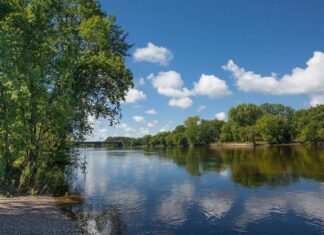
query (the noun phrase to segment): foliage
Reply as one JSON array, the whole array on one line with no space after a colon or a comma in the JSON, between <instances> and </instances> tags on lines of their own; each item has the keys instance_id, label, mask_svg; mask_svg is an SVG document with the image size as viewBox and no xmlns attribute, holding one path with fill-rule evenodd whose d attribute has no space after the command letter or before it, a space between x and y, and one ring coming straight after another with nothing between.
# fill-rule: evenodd
<instances>
[{"instance_id":1,"label":"foliage","mask_svg":"<svg viewBox=\"0 0 324 235\"><path fill-rule=\"evenodd\" d=\"M234 140L232 129L233 126L231 122L227 122L222 126L221 130L220 139L223 142L233 142Z\"/></svg>"},{"instance_id":2,"label":"foliage","mask_svg":"<svg viewBox=\"0 0 324 235\"><path fill-rule=\"evenodd\" d=\"M185 129L185 135L187 136L189 143L193 145L195 144L199 144L199 141L197 133L198 133L199 129L198 122L200 119L200 117L198 116L194 116L187 118L184 123Z\"/></svg>"},{"instance_id":3,"label":"foliage","mask_svg":"<svg viewBox=\"0 0 324 235\"><path fill-rule=\"evenodd\" d=\"M322 105L312 108L295 112L293 108L279 104L272 104L266 103L261 105L241 104L229 110L229 119L227 122L218 120L208 120L202 119L198 116L193 116L186 119L183 125L179 125L171 132L162 132L152 136L147 136L140 138L132 138L130 146L175 146L198 145L206 145L215 142L248 142L256 144L261 141L273 144L286 143L290 143L294 141L299 141L315 143L324 142L324 105Z\"/></svg>"},{"instance_id":4,"label":"foliage","mask_svg":"<svg viewBox=\"0 0 324 235\"><path fill-rule=\"evenodd\" d=\"M290 142L290 137L288 133L289 133L289 127L286 119L283 118L278 115L269 114L265 114L257 121L256 126L263 140L270 143L285 143Z\"/></svg>"},{"instance_id":5,"label":"foliage","mask_svg":"<svg viewBox=\"0 0 324 235\"><path fill-rule=\"evenodd\" d=\"M294 116L293 121L293 127L296 132L297 140L302 141L310 142L314 143L319 142L323 142L324 140L323 132L324 124L324 105L318 105L318 106L307 109L297 111Z\"/></svg>"},{"instance_id":6,"label":"foliage","mask_svg":"<svg viewBox=\"0 0 324 235\"><path fill-rule=\"evenodd\" d=\"M288 120L290 120L293 118L294 114L294 109L288 106L285 106L281 104L276 104L264 103L260 105L260 108L262 112L262 114L268 114L277 115Z\"/></svg>"},{"instance_id":7,"label":"foliage","mask_svg":"<svg viewBox=\"0 0 324 235\"><path fill-rule=\"evenodd\" d=\"M241 127L238 129L240 141L243 142L253 142L251 143L255 144L257 139L258 139L259 133L257 128L256 125L252 125L254 126L249 126Z\"/></svg>"},{"instance_id":8,"label":"foliage","mask_svg":"<svg viewBox=\"0 0 324 235\"><path fill-rule=\"evenodd\" d=\"M262 114L262 112L261 108L254 104L239 104L239 105L235 107L230 109L228 113L229 119L229 121L236 125L240 127L246 126L250 126L255 124Z\"/></svg>"},{"instance_id":9,"label":"foliage","mask_svg":"<svg viewBox=\"0 0 324 235\"><path fill-rule=\"evenodd\" d=\"M108 15L102 11L95 0L71 0L67 1L47 0L43 1L31 0L5 0L0 3L0 131L0 148L1 160L6 168L16 168L21 188L37 187L40 192L47 184L41 181L49 174L47 170L66 164L66 157L64 151L68 146L68 141L72 139L81 139L85 134L89 134L92 128L88 120L90 116L106 118L113 124L117 122L120 117L120 101L124 100L126 92L132 84L132 75L125 63L125 57L130 46L125 40L126 34L115 22L115 17Z\"/></svg>"}]
</instances>

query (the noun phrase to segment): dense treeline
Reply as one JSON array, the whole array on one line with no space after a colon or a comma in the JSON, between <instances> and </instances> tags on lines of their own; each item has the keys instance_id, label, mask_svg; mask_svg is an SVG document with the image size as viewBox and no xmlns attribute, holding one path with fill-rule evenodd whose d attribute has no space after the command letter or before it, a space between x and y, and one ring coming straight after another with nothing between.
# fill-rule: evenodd
<instances>
[{"instance_id":1,"label":"dense treeline","mask_svg":"<svg viewBox=\"0 0 324 235\"><path fill-rule=\"evenodd\" d=\"M154 146L160 145L169 146L204 145L215 142L248 142L256 144L258 142L274 144L290 143L295 142L303 142L316 143L324 141L324 105L296 111L291 107L280 104L273 104L265 103L260 105L250 104L241 104L229 110L227 122L218 120L207 120L201 119L197 116L190 117L185 120L184 124L176 127L174 131L170 132L161 132L153 136L147 135L140 138L112 137L108 137L107 140L121 140L125 146L141 146L145 145Z\"/></svg>"},{"instance_id":2,"label":"dense treeline","mask_svg":"<svg viewBox=\"0 0 324 235\"><path fill-rule=\"evenodd\" d=\"M127 35L121 27L117 25L115 17L105 13L96 0L71 0L67 1L57 0L0 0L0 7L0 180L9 179L10 183L18 184L21 190L42 191L47 191L58 182L64 179L64 168L71 158L65 152L71 139L80 139L91 132L92 127L89 121L89 117L106 118L113 124L120 118L120 102L125 99L125 95L128 89L132 84L132 74L125 64L125 58L128 54L130 46L125 40Z\"/></svg>"}]
</instances>

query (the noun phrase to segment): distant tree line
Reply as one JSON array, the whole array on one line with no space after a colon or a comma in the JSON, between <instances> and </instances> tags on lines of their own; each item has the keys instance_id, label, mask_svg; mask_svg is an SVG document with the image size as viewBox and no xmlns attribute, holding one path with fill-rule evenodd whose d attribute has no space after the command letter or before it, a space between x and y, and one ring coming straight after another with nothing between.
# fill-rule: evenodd
<instances>
[{"instance_id":1,"label":"distant tree line","mask_svg":"<svg viewBox=\"0 0 324 235\"><path fill-rule=\"evenodd\" d=\"M186 119L183 125L179 125L173 131L167 132L161 132L154 135L146 135L140 138L118 137L108 137L107 140L115 140L122 141L124 146L176 146L199 145L204 145L216 142L260 143L279 144L297 142L320 143L324 141L324 105L320 105L312 108L295 111L293 108L279 104L273 104L265 103L260 105L250 104L241 104L230 109L228 113L228 121L200 119L200 116L193 116Z\"/></svg>"}]
</instances>

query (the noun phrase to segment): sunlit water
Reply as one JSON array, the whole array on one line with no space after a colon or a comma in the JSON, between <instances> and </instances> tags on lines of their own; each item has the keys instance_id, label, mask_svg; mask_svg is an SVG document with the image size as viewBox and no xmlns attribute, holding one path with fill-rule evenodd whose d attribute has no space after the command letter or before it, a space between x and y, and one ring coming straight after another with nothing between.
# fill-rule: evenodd
<instances>
[{"instance_id":1,"label":"sunlit water","mask_svg":"<svg viewBox=\"0 0 324 235\"><path fill-rule=\"evenodd\" d=\"M268 147L253 149L165 149L131 150L79 149L81 159L85 158L87 163L85 172L78 168L75 180L71 184L71 191L78 192L83 199L83 203L66 206L64 210L68 215L75 219L84 233L95 234L324 234L324 148L288 147Z\"/></svg>"}]
</instances>

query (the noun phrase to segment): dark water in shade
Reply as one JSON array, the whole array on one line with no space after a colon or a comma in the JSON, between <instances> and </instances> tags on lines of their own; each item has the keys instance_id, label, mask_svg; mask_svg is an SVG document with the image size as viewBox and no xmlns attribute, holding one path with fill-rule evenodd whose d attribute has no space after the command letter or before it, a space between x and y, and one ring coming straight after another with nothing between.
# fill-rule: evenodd
<instances>
[{"instance_id":1,"label":"dark water in shade","mask_svg":"<svg viewBox=\"0 0 324 235\"><path fill-rule=\"evenodd\" d=\"M280 234L324 234L324 148L290 147L267 147L254 149L211 149L207 148L189 149L108 150L104 149L79 149L81 158L86 158L87 164L85 174L80 168L76 173L76 178L71 185L71 191L80 193L84 203L66 206L63 210L75 219L84 233L95 234Z\"/></svg>"}]
</instances>

